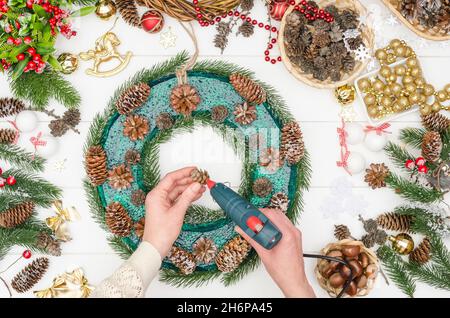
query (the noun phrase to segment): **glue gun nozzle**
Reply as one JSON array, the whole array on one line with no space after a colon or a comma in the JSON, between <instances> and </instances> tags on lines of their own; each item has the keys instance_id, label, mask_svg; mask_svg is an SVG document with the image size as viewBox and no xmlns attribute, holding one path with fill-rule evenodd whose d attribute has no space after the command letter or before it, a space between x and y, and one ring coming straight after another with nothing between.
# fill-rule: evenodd
<instances>
[{"instance_id":1,"label":"glue gun nozzle","mask_svg":"<svg viewBox=\"0 0 450 318\"><path fill-rule=\"evenodd\" d=\"M209 189L213 188L216 184L216 182L215 182L210 179L209 178L206 182L207 185Z\"/></svg>"}]
</instances>

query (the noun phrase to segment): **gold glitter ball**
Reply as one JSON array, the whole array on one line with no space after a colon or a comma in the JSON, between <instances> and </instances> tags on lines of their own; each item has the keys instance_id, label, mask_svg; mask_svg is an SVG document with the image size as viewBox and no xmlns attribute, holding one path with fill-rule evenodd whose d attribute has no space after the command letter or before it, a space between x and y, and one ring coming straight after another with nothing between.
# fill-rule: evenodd
<instances>
[{"instance_id":1,"label":"gold glitter ball","mask_svg":"<svg viewBox=\"0 0 450 318\"><path fill-rule=\"evenodd\" d=\"M346 105L352 103L355 99L355 87L352 85L345 84L347 85L340 86L335 89L335 96L338 101L341 105Z\"/></svg>"},{"instance_id":2,"label":"gold glitter ball","mask_svg":"<svg viewBox=\"0 0 450 318\"><path fill-rule=\"evenodd\" d=\"M61 73L66 74L70 74L77 70L78 66L78 58L76 55L69 53L63 53L59 55L57 59L61 66Z\"/></svg>"},{"instance_id":3,"label":"gold glitter ball","mask_svg":"<svg viewBox=\"0 0 450 318\"><path fill-rule=\"evenodd\" d=\"M110 18L116 14L117 9L116 5L113 1L109 0L101 0L96 4L96 8L95 13L100 19L105 20L109 20Z\"/></svg>"}]
</instances>

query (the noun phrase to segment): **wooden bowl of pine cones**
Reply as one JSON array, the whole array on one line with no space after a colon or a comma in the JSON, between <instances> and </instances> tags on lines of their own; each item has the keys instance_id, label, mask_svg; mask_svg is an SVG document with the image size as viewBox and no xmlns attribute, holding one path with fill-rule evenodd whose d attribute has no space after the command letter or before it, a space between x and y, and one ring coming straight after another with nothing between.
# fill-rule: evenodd
<instances>
[{"instance_id":1,"label":"wooden bowl of pine cones","mask_svg":"<svg viewBox=\"0 0 450 318\"><path fill-rule=\"evenodd\" d=\"M428 0L423 2L423 5L418 5L414 0L381 0L395 16L408 28L419 36L429 40L440 41L450 40L450 7L447 1Z\"/></svg>"},{"instance_id":2,"label":"wooden bowl of pine cones","mask_svg":"<svg viewBox=\"0 0 450 318\"><path fill-rule=\"evenodd\" d=\"M365 247L362 242L349 239L345 239L334 243L331 243L321 250L323 255L340 258L345 258L349 263L353 271L353 280L342 297L367 296L373 288L379 269L379 262L377 257L373 251ZM315 268L315 274L320 286L328 292L330 296L335 297L340 293L346 280L349 275L349 268L336 262L331 262L323 259L319 259Z\"/></svg>"},{"instance_id":3,"label":"wooden bowl of pine cones","mask_svg":"<svg viewBox=\"0 0 450 318\"><path fill-rule=\"evenodd\" d=\"M284 64L290 73L299 80L308 85L318 88L335 88L353 81L365 68L369 60L360 61L355 59L355 54L349 50L349 41L354 42L350 45L356 45L350 49L355 50L361 46L365 47L370 52L374 49L374 32L367 24L349 26L345 30L358 29L360 34L354 38L350 38L345 45L344 38L344 31L339 29L343 27L337 21L331 22L330 26L326 26L325 20L318 19L311 23L304 18L302 14L294 10L295 6L290 6L282 20L279 32L278 40L281 58ZM356 16L357 21L367 14L366 10L358 0L320 0L315 3L322 9L332 6L341 14ZM333 59L335 63L330 62L333 54L341 54ZM300 22L296 21L295 15L300 16ZM314 39L304 39L308 35ZM319 38L318 33L326 34Z\"/></svg>"}]
</instances>

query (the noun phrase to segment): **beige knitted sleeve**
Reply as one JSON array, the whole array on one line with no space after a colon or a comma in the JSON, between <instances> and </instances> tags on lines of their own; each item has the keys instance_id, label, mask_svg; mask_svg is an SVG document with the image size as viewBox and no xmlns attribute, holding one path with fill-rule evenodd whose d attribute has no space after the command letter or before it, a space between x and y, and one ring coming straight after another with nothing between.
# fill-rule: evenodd
<instances>
[{"instance_id":1,"label":"beige knitted sleeve","mask_svg":"<svg viewBox=\"0 0 450 318\"><path fill-rule=\"evenodd\" d=\"M153 279L158 273L161 263L161 257L158 251L149 243L144 241L139 246L129 259L112 275L103 281L95 289L91 295L94 298L133 298L144 297L147 288Z\"/></svg>"}]
</instances>

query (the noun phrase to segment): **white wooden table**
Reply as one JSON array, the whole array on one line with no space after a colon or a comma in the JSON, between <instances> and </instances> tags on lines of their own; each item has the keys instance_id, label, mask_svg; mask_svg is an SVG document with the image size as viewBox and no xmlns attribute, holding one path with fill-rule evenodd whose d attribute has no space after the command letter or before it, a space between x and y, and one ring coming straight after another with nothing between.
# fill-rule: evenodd
<instances>
[{"instance_id":1,"label":"white wooden table","mask_svg":"<svg viewBox=\"0 0 450 318\"><path fill-rule=\"evenodd\" d=\"M249 39L231 36L229 45L222 56L212 43L214 34L213 30L195 26L200 48L200 59L211 59L229 61L254 71L257 77L275 87L285 99L290 110L301 124L307 149L311 156L313 174L309 191L304 193L305 209L299 221L299 228L303 231L304 250L308 252L318 251L333 239L333 224L347 224L358 238L364 233L356 215L338 214L327 218L320 206L330 195L330 185L338 178L346 177L352 184L353 193L361 196L369 205L360 211L366 219L392 209L401 203L401 199L390 189L372 190L364 183L362 174L348 177L342 169L336 167L339 151L336 129L340 122L338 115L339 107L330 90L319 90L300 83L287 72L282 63L272 65L262 59L267 37L266 33L258 29L255 35ZM79 127L81 135L70 132L61 139L59 152L48 161L45 176L49 180L64 189L64 204L76 206L82 219L69 225L73 240L63 245L63 256L51 258L51 266L44 279L37 285L36 289L48 287L53 277L71 267L83 267L91 284L95 285L114 271L122 262L106 242L107 234L91 219L82 184L85 173L82 163L83 145L94 115L104 109L110 97L118 86L140 69L154 65L171 57L181 50L194 50L189 38L177 21L167 17L165 30L169 25L178 37L176 47L165 49L159 44L160 34L152 35L130 27L120 19L114 31L122 41L120 52L131 51L135 54L128 67L121 73L113 77L101 79L85 75L84 70L92 64L82 61L80 69L68 77L81 94L83 100L81 105L82 121ZM379 0L361 0L372 13L378 34L377 41L381 46L394 37L405 39L418 53L426 78L438 88L449 82L448 70L450 66L450 44L423 41L393 18ZM203 147L223 149L217 136L197 132L192 136L185 136L180 140L163 145L161 153L162 171L166 172L184 165L194 164L205 168L218 179L226 180L236 184L240 177L240 164L235 160L228 160L225 167L217 159L223 155L198 156ZM281 297L281 293L261 266L233 286L225 288L218 280L200 288L176 288L155 279L148 291L148 297ZM112 22L103 22L93 15L76 21L78 36L69 41L59 38L57 46L60 52L68 51L76 53L92 48L97 37L110 28ZM387 286L381 276L370 296L375 297L404 297L394 284ZM391 140L396 139L400 129L404 127L419 126L419 113L414 113L393 121ZM416 297L450 297L448 293L418 283ZM383 153L372 153L361 144L350 148L363 154L368 162L389 162ZM318 296L328 297L317 283L313 273L315 260L306 260L306 271L312 285ZM192 151L191 159L182 161L174 160L174 150L178 147ZM15 247L1 263L0 269L17 257L23 249ZM264 5L258 4L251 15L260 20L265 21ZM0 80L0 96L10 96L10 92L6 80L3 76ZM362 105L356 101L357 121L366 124ZM48 134L48 118L42 115L38 130ZM20 262L3 276L9 280L25 263ZM54 168L55 163L67 159L65 171L59 172ZM19 141L20 145L30 149L29 136L25 134ZM50 215L51 210L42 210L39 214L43 217ZM62 106L52 103L57 112L64 112ZM31 292L14 297L33 297ZM6 292L2 288L0 296L7 297ZM211 200L205 197L204 204L211 204Z\"/></svg>"}]
</instances>

